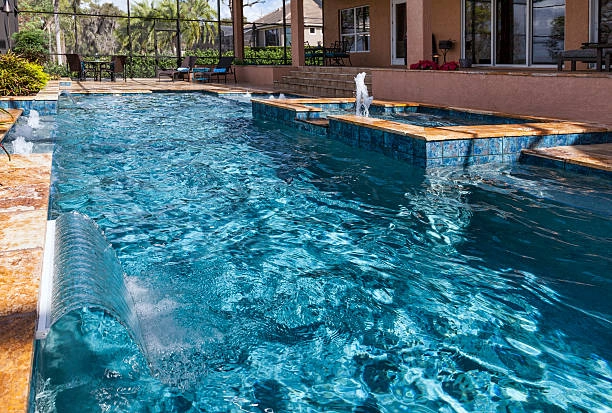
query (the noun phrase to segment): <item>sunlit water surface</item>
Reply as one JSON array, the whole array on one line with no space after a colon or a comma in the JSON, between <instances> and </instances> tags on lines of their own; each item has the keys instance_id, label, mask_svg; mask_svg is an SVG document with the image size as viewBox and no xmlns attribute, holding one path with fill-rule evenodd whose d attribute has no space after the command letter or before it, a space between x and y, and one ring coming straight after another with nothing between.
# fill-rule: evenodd
<instances>
[{"instance_id":1,"label":"sunlit water surface","mask_svg":"<svg viewBox=\"0 0 612 413\"><path fill-rule=\"evenodd\" d=\"M612 188L609 181L535 168L498 166L476 169L423 171L380 155L252 120L249 104L196 93L63 98L57 122L51 216L76 209L94 219L118 254L139 320L144 350L140 351L124 327L105 312L84 309L69 314L56 323L40 348L35 375L36 409L42 412L489 412L609 411L612 405L610 240Z\"/></svg>"}]
</instances>

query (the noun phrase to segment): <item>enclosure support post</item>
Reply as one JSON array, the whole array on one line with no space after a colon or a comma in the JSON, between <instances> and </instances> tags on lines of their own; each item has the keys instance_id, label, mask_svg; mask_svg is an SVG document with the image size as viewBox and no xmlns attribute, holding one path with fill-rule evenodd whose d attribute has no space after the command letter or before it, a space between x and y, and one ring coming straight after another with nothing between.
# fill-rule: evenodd
<instances>
[{"instance_id":1,"label":"enclosure support post","mask_svg":"<svg viewBox=\"0 0 612 413\"><path fill-rule=\"evenodd\" d=\"M244 40L243 17L243 0L232 0L233 24L234 50L234 55L237 60L244 60Z\"/></svg>"},{"instance_id":2,"label":"enclosure support post","mask_svg":"<svg viewBox=\"0 0 612 413\"><path fill-rule=\"evenodd\" d=\"M293 0L290 7L291 11L291 20L292 40L291 44L292 64L294 66L305 66L304 43L304 21L303 0Z\"/></svg>"}]
</instances>

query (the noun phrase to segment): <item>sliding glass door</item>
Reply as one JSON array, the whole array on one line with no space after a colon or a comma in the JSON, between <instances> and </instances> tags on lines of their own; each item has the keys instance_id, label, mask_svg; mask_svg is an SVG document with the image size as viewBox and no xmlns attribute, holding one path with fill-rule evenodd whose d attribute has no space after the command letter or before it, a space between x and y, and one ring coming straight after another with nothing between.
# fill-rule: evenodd
<instances>
[{"instance_id":1,"label":"sliding glass door","mask_svg":"<svg viewBox=\"0 0 612 413\"><path fill-rule=\"evenodd\" d=\"M598 36L597 41L603 43L612 43L612 0L599 0L598 15Z\"/></svg>"},{"instance_id":2,"label":"sliding glass door","mask_svg":"<svg viewBox=\"0 0 612 413\"><path fill-rule=\"evenodd\" d=\"M556 54L563 49L565 9L565 0L464 0L463 12L464 24L464 49L465 57L471 59L474 64L481 65L515 65L554 64Z\"/></svg>"}]
</instances>

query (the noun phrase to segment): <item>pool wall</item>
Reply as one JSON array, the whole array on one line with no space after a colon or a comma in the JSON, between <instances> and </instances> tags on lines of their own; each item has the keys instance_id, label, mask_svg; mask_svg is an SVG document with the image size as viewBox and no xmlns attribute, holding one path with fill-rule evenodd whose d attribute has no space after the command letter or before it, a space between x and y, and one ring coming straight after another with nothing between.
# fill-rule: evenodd
<instances>
[{"instance_id":1,"label":"pool wall","mask_svg":"<svg viewBox=\"0 0 612 413\"><path fill-rule=\"evenodd\" d=\"M26 96L4 97L0 97L0 108L5 109L22 109L24 115L29 115L31 110L35 110L41 115L52 115L57 114L58 106L58 99L60 91L60 81L56 80L53 80L48 82L44 89L33 96Z\"/></svg>"},{"instance_id":2,"label":"pool wall","mask_svg":"<svg viewBox=\"0 0 612 413\"><path fill-rule=\"evenodd\" d=\"M510 123L470 126L421 127L371 117L367 118L350 115L331 115L324 119L321 114L323 109L330 110L345 108L355 101L349 98L338 101L331 99L260 100L252 99L253 118L263 120L272 121L313 134L339 140L353 146L382 153L388 156L408 162L423 168L446 166L465 166L492 163L513 163L519 160L522 150L560 146L608 143L612 141L612 130L602 126L542 118L530 118L522 119L516 116L440 107L439 111L452 110L454 116L476 118L481 117L485 122L487 116L507 118ZM373 112L389 110L388 107L403 105L407 111L419 110L416 103L391 103L374 108ZM521 120L525 123L512 123Z\"/></svg>"}]
</instances>

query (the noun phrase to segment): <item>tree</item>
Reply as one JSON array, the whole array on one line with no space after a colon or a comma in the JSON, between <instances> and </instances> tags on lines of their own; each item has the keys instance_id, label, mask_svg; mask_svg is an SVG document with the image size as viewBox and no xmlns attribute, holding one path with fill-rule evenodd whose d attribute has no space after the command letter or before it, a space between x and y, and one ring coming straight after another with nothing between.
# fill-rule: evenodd
<instances>
[{"instance_id":1,"label":"tree","mask_svg":"<svg viewBox=\"0 0 612 413\"><path fill-rule=\"evenodd\" d=\"M21 30L13 34L12 37L15 43L13 50L19 56L31 62L39 64L43 64L47 59L48 45L48 41L43 30L39 29L29 29L27 30Z\"/></svg>"},{"instance_id":2,"label":"tree","mask_svg":"<svg viewBox=\"0 0 612 413\"><path fill-rule=\"evenodd\" d=\"M176 45L176 19L177 13L175 0L162 0L158 3L154 0L149 3L145 0L134 4L131 10L132 19L131 23L132 41L132 51L136 53L149 54L155 52L155 29L165 29L165 32L158 32L157 41L157 52L163 54L177 54ZM203 42L216 38L218 28L212 23L217 17L217 13L210 6L206 0L192 0L188 3L180 1L181 33L182 46L186 49L190 49ZM127 33L127 21L119 23L116 31L116 35L124 46L127 46L129 41ZM171 34L169 36L161 33Z\"/></svg>"}]
</instances>

